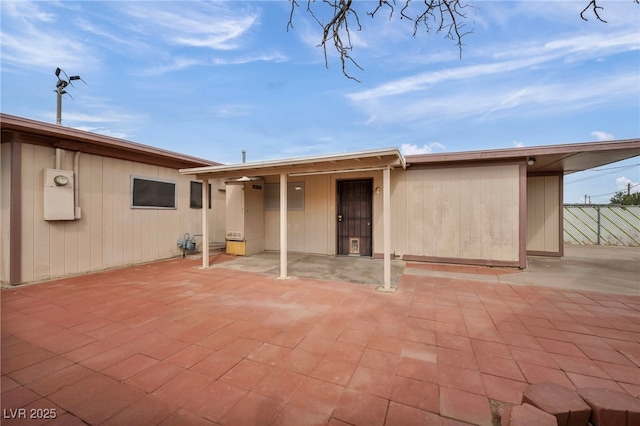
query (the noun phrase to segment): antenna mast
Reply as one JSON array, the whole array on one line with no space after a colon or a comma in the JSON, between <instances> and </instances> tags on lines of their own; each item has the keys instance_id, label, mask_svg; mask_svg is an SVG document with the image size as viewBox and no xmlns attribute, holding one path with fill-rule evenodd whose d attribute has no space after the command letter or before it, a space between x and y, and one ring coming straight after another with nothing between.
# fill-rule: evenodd
<instances>
[{"instance_id":1,"label":"antenna mast","mask_svg":"<svg viewBox=\"0 0 640 426\"><path fill-rule=\"evenodd\" d=\"M80 80L84 82L81 77L77 75L69 77L67 75L61 68L56 68L55 74L58 79L56 86L57 101L56 116L56 124L61 126L62 99L62 95L69 93L65 90L68 85L73 86L72 81ZM60 77L60 74L63 74L66 80Z\"/></svg>"}]
</instances>

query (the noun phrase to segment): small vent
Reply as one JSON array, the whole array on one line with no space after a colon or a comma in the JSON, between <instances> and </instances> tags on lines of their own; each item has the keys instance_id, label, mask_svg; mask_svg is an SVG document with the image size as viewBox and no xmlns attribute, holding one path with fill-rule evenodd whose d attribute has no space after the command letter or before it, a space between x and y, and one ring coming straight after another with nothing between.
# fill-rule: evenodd
<instances>
[{"instance_id":1,"label":"small vent","mask_svg":"<svg viewBox=\"0 0 640 426\"><path fill-rule=\"evenodd\" d=\"M226 235L226 239L232 241L242 241L244 240L244 236L243 232L237 231L228 231Z\"/></svg>"}]
</instances>

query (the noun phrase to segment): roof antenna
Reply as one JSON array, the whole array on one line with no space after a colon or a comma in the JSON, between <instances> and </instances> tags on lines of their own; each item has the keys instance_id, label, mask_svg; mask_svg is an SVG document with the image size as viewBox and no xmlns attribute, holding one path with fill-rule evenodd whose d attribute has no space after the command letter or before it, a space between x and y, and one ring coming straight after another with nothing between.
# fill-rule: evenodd
<instances>
[{"instance_id":1,"label":"roof antenna","mask_svg":"<svg viewBox=\"0 0 640 426\"><path fill-rule=\"evenodd\" d=\"M246 163L246 150L243 149L242 152L242 163Z\"/></svg>"},{"instance_id":2,"label":"roof antenna","mask_svg":"<svg viewBox=\"0 0 640 426\"><path fill-rule=\"evenodd\" d=\"M72 81L80 80L87 84L81 77L77 75L69 77L62 69L58 67L55 71L55 74L58 79L56 86L57 101L56 118L56 124L61 125L62 96L69 93L65 90L68 85L74 87ZM61 78L60 75L62 73L66 79ZM71 95L69 95L72 99Z\"/></svg>"}]
</instances>

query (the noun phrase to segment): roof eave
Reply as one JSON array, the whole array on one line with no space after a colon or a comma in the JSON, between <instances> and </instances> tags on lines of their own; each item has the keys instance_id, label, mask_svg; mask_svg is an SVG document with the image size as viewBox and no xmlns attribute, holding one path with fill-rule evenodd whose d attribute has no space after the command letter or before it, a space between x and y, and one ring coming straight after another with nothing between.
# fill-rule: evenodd
<instances>
[{"instance_id":1,"label":"roof eave","mask_svg":"<svg viewBox=\"0 0 640 426\"><path fill-rule=\"evenodd\" d=\"M129 153L148 160L153 162L153 158L157 158L161 164L175 163L175 167L215 165L220 164L215 162L137 143L126 140L50 123L46 123L21 117L0 113L0 126L3 131L12 131L44 138L52 139L51 144L64 149L86 151L90 153L105 152L111 153L120 152L124 154ZM87 144L104 149L91 149ZM127 156L123 155L116 158L122 158Z\"/></svg>"},{"instance_id":2,"label":"roof eave","mask_svg":"<svg viewBox=\"0 0 640 426\"><path fill-rule=\"evenodd\" d=\"M406 168L406 162L400 151L396 148L363 151L341 154L334 154L263 161L186 169L181 169L180 174L195 175L200 178L217 177L231 178L232 177L270 175L281 173L296 173L307 169L329 171L334 169L336 173L353 168L378 168L383 166ZM363 163L352 167L339 165L350 161ZM385 157L391 158L385 161Z\"/></svg>"}]
</instances>

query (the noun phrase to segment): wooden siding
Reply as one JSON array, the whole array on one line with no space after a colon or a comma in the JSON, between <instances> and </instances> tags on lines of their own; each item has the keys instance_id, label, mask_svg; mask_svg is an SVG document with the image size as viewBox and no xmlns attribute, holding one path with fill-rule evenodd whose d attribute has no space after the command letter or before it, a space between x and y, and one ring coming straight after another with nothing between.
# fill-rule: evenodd
<instances>
[{"instance_id":1,"label":"wooden siding","mask_svg":"<svg viewBox=\"0 0 640 426\"><path fill-rule=\"evenodd\" d=\"M420 257L513 263L519 261L519 165L515 164L501 165L391 171L392 254ZM373 178L373 254L382 253L382 194L375 194L375 188L382 186L382 172L289 177L289 181L305 182L305 211L288 211L288 251L336 255L336 180ZM279 211L265 211L265 246L267 250L279 250ZM277 183L279 177L268 177L266 182Z\"/></svg>"},{"instance_id":2,"label":"wooden siding","mask_svg":"<svg viewBox=\"0 0 640 426\"><path fill-rule=\"evenodd\" d=\"M54 166L55 149L23 143L22 162L23 217L22 222L22 282L30 282L130 265L178 256L181 252L175 242L186 232L192 234L201 233L201 210L189 208L191 177L179 175L178 170L84 153L79 157L79 205L81 209L81 219L72 221L44 221L43 216L43 170ZM131 209L131 175L174 180L177 184L178 204L175 210ZM224 193L218 190L218 181L212 181L212 214L209 215L212 239L224 241ZM62 168L73 170L73 151L64 151L62 158ZM198 248L203 239L197 238Z\"/></svg>"},{"instance_id":3,"label":"wooden siding","mask_svg":"<svg viewBox=\"0 0 640 426\"><path fill-rule=\"evenodd\" d=\"M10 259L10 210L11 168L10 157L11 143L2 143L0 146L0 283L8 283L10 276L10 269L9 265Z\"/></svg>"},{"instance_id":4,"label":"wooden siding","mask_svg":"<svg viewBox=\"0 0 640 426\"><path fill-rule=\"evenodd\" d=\"M407 255L429 258L470 259L503 262L516 262L519 258L519 165L508 165L415 169L392 173L392 250L399 256Z\"/></svg>"},{"instance_id":5,"label":"wooden siding","mask_svg":"<svg viewBox=\"0 0 640 426\"><path fill-rule=\"evenodd\" d=\"M560 193L561 189L560 176L527 177L527 251L541 253L558 254L560 251L560 220L561 198Z\"/></svg>"},{"instance_id":6,"label":"wooden siding","mask_svg":"<svg viewBox=\"0 0 640 426\"><path fill-rule=\"evenodd\" d=\"M289 177L288 182L305 182L305 207L303 211L288 211L288 251L295 252L335 255L337 250L336 205L336 188L338 180L363 179L373 179L373 247L374 253L382 253L382 194L375 194L375 187L382 187L382 173L378 171L367 173L345 173ZM265 250L279 250L279 223L280 211L265 211ZM279 176L268 176L265 181L269 183L279 183Z\"/></svg>"}]
</instances>

